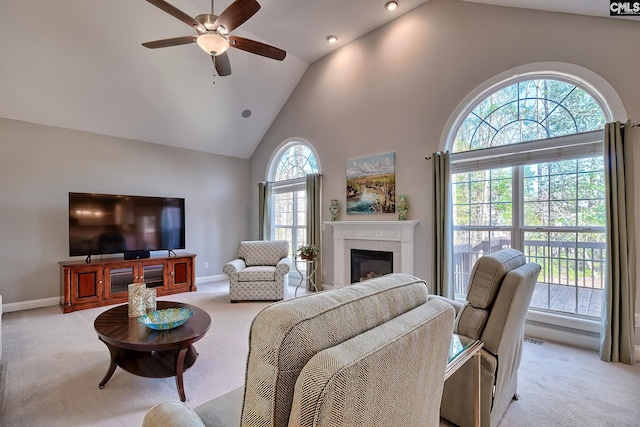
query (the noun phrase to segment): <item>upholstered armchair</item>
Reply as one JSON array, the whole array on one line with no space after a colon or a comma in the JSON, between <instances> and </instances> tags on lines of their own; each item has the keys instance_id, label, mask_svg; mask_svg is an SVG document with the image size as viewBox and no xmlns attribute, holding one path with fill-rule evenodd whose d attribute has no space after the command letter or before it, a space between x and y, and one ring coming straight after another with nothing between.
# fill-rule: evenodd
<instances>
[{"instance_id":1,"label":"upholstered armchair","mask_svg":"<svg viewBox=\"0 0 640 427\"><path fill-rule=\"evenodd\" d=\"M241 241L237 253L238 258L228 263L223 267L223 272L229 277L230 301L234 302L252 300L268 300L277 301L283 299L288 285L288 274L291 268L291 261L288 257L289 245L288 241Z\"/></svg>"},{"instance_id":2,"label":"upholstered armchair","mask_svg":"<svg viewBox=\"0 0 640 427\"><path fill-rule=\"evenodd\" d=\"M466 304L448 300L455 308L457 313L454 331L458 334L483 341L485 345L481 351L481 427L495 427L500 421L512 399L517 398L517 372L520 364L524 334L524 321L541 267L537 264L531 262L527 263L525 257L520 251L513 249L506 249L482 257L475 264L470 275ZM441 416L462 427L473 426L474 414L472 364L467 363L446 381L442 401Z\"/></svg>"},{"instance_id":3,"label":"upholstered armchair","mask_svg":"<svg viewBox=\"0 0 640 427\"><path fill-rule=\"evenodd\" d=\"M428 301L427 287L424 281L406 274L391 274L348 287L278 302L263 309L254 319L249 333L249 352L244 386L191 410L179 401L164 402L150 409L145 416L143 427L186 426L262 426L266 427L295 426L303 427L373 425L393 427L429 426L437 427L446 366L453 331L454 309L443 301Z\"/></svg>"}]
</instances>

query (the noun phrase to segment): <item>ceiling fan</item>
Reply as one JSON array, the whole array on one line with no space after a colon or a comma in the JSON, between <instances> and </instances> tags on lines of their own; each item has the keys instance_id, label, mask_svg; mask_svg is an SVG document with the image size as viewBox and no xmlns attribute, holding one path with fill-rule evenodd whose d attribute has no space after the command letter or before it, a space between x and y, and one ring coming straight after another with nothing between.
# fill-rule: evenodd
<instances>
[{"instance_id":1,"label":"ceiling fan","mask_svg":"<svg viewBox=\"0 0 640 427\"><path fill-rule=\"evenodd\" d=\"M172 38L142 43L143 46L151 49L196 43L206 52L211 55L218 76L227 76L231 74L231 69L227 51L231 47L269 58L281 61L285 59L286 51L260 42L228 34L254 15L262 6L255 0L236 0L218 16L213 14L213 0L211 2L211 14L202 14L193 18L163 0L146 0L150 3L192 27L197 31L197 35Z\"/></svg>"}]
</instances>

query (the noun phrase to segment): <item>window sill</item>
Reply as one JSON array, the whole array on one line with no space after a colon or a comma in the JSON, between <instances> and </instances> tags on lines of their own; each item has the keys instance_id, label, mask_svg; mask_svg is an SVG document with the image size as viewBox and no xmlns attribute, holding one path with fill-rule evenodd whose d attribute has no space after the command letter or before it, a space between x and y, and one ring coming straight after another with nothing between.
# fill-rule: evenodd
<instances>
[{"instance_id":1,"label":"window sill","mask_svg":"<svg viewBox=\"0 0 640 427\"><path fill-rule=\"evenodd\" d=\"M525 335L536 338L548 340L594 350L599 350L600 342L600 338L601 322L597 320L530 309L527 313L525 321ZM456 298L456 301L463 303L467 301L463 298Z\"/></svg>"},{"instance_id":2,"label":"window sill","mask_svg":"<svg viewBox=\"0 0 640 427\"><path fill-rule=\"evenodd\" d=\"M571 345L594 350L598 350L600 345L600 333L601 325L599 321L595 320L540 311L531 309L527 314L525 324L525 335L537 338L545 339Z\"/></svg>"}]
</instances>

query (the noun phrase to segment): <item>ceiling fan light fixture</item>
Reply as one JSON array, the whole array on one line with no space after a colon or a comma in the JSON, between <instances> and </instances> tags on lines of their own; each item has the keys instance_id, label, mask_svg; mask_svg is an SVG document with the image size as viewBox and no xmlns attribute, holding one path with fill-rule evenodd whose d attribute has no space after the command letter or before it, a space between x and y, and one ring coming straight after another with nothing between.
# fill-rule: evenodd
<instances>
[{"instance_id":1,"label":"ceiling fan light fixture","mask_svg":"<svg viewBox=\"0 0 640 427\"><path fill-rule=\"evenodd\" d=\"M227 39L214 31L209 31L198 36L196 42L204 51L213 56L217 56L227 51L230 45L228 39Z\"/></svg>"},{"instance_id":2,"label":"ceiling fan light fixture","mask_svg":"<svg viewBox=\"0 0 640 427\"><path fill-rule=\"evenodd\" d=\"M399 7L399 2L395 0L391 1L389 1L385 3L384 8L390 11L392 11Z\"/></svg>"}]
</instances>

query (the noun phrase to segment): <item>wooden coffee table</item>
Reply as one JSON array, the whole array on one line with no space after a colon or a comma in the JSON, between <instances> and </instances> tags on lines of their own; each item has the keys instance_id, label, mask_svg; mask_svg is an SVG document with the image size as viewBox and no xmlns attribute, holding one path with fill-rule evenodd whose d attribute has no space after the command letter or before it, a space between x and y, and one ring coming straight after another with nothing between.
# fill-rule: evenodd
<instances>
[{"instance_id":1,"label":"wooden coffee table","mask_svg":"<svg viewBox=\"0 0 640 427\"><path fill-rule=\"evenodd\" d=\"M173 329L160 331L152 329L132 318L128 318L128 304L121 305L106 311L98 316L94 322L94 326L100 340L105 343L111 353L111 361L107 372L98 387L103 388L112 376L117 366L134 375L152 378L162 378L175 376L177 388L181 401L186 401L183 382L183 372L193 365L198 355L193 344L204 336L210 326L211 318L205 311L192 305L177 302L157 301L157 309L182 307L192 309L194 314L185 324Z\"/></svg>"}]
</instances>

